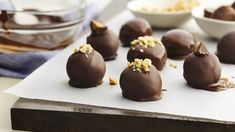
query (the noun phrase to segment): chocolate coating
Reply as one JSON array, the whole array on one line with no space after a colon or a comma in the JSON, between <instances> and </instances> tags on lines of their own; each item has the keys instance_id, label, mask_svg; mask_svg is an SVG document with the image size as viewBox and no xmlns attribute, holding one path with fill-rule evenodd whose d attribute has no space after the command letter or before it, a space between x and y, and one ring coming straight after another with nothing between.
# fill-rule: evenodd
<instances>
[{"instance_id":1,"label":"chocolate coating","mask_svg":"<svg viewBox=\"0 0 235 132\"><path fill-rule=\"evenodd\" d=\"M188 85L194 88L207 90L212 91L218 91L218 84L217 84L221 76L221 66L218 58L213 54L211 54L199 56L192 53L185 59L183 67L184 71L183 75Z\"/></svg>"},{"instance_id":2,"label":"chocolate coating","mask_svg":"<svg viewBox=\"0 0 235 132\"><path fill-rule=\"evenodd\" d=\"M139 58L137 59L142 59L149 58L152 62L155 67L159 70L162 70L165 65L167 58L167 54L166 50L164 46L160 44L157 44L153 47L144 48L139 45L137 45L131 48L130 49L128 52L127 56L127 60L130 62L134 61L134 59Z\"/></svg>"},{"instance_id":3,"label":"chocolate coating","mask_svg":"<svg viewBox=\"0 0 235 132\"><path fill-rule=\"evenodd\" d=\"M219 40L217 47L217 53L216 53L218 57L221 62L226 63L235 64L235 32L231 32L229 33L228 33Z\"/></svg>"},{"instance_id":4,"label":"chocolate coating","mask_svg":"<svg viewBox=\"0 0 235 132\"><path fill-rule=\"evenodd\" d=\"M150 68L150 72L146 73L142 72L137 72L130 68L126 68L121 74L120 79L120 84L122 91L122 95L126 98L136 101L150 101L159 100L161 97L162 81L160 75L157 70L154 66L151 66Z\"/></svg>"},{"instance_id":5,"label":"chocolate coating","mask_svg":"<svg viewBox=\"0 0 235 132\"><path fill-rule=\"evenodd\" d=\"M204 11L204 17L206 17L214 19L229 21L235 21L235 11L234 6L235 8L235 3L234 3L230 6L221 6L214 11L206 9Z\"/></svg>"},{"instance_id":6,"label":"chocolate coating","mask_svg":"<svg viewBox=\"0 0 235 132\"><path fill-rule=\"evenodd\" d=\"M167 50L168 56L169 58L174 59L184 59L187 55L191 53L190 47L195 44L192 34L186 31L179 29L175 29L168 31L162 38L162 42Z\"/></svg>"},{"instance_id":7,"label":"chocolate coating","mask_svg":"<svg viewBox=\"0 0 235 132\"><path fill-rule=\"evenodd\" d=\"M87 43L91 44L92 47L101 54L105 61L110 60L111 60L115 59L117 55L117 51L119 46L119 39L117 35L106 27L102 27L102 30L101 28L93 29L92 33L87 38Z\"/></svg>"},{"instance_id":8,"label":"chocolate coating","mask_svg":"<svg viewBox=\"0 0 235 132\"><path fill-rule=\"evenodd\" d=\"M134 40L135 39L136 39L141 36L147 36L145 35L151 36L152 34L152 29L150 25L146 20L138 18L139 19L134 19L127 22L121 27L119 37L121 41L125 47L129 47L131 46L130 42Z\"/></svg>"},{"instance_id":9,"label":"chocolate coating","mask_svg":"<svg viewBox=\"0 0 235 132\"><path fill-rule=\"evenodd\" d=\"M102 83L102 80L105 74L106 67L104 61L102 57L97 51L93 50L92 53L91 53L87 55L80 52L76 52L70 56L68 60L66 70L67 68L67 73L69 77L70 78L69 83L72 87L83 88L94 87Z\"/></svg>"},{"instance_id":10,"label":"chocolate coating","mask_svg":"<svg viewBox=\"0 0 235 132\"><path fill-rule=\"evenodd\" d=\"M231 6L235 9L235 2L233 2Z\"/></svg>"},{"instance_id":11,"label":"chocolate coating","mask_svg":"<svg viewBox=\"0 0 235 132\"><path fill-rule=\"evenodd\" d=\"M235 11L233 7L229 6L222 6L217 9L215 11L211 16L211 18L216 19L228 21L235 21Z\"/></svg>"},{"instance_id":12,"label":"chocolate coating","mask_svg":"<svg viewBox=\"0 0 235 132\"><path fill-rule=\"evenodd\" d=\"M210 9L205 9L204 12L204 17L211 18L211 16L212 16L214 11L213 11Z\"/></svg>"}]
</instances>

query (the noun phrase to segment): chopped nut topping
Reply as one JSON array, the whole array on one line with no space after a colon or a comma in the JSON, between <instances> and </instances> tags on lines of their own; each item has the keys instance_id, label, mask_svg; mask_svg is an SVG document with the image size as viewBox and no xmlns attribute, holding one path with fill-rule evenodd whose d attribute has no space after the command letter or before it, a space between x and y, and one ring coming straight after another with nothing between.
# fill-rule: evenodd
<instances>
[{"instance_id":1,"label":"chopped nut topping","mask_svg":"<svg viewBox=\"0 0 235 132\"><path fill-rule=\"evenodd\" d=\"M193 51L196 56L206 56L210 53L209 52L205 46L202 42L197 42L196 44L191 46L191 50Z\"/></svg>"},{"instance_id":2,"label":"chopped nut topping","mask_svg":"<svg viewBox=\"0 0 235 132\"><path fill-rule=\"evenodd\" d=\"M90 26L92 31L101 29L102 30L106 30L107 29L107 25L106 27L103 23L93 20L92 20L90 24Z\"/></svg>"},{"instance_id":3,"label":"chopped nut topping","mask_svg":"<svg viewBox=\"0 0 235 132\"><path fill-rule=\"evenodd\" d=\"M150 7L144 6L140 9L140 11L150 13L168 13L175 12L186 11L190 10L194 7L198 5L199 5L199 4L198 0L179 0L178 2L174 3L171 5L165 8Z\"/></svg>"},{"instance_id":4,"label":"chopped nut topping","mask_svg":"<svg viewBox=\"0 0 235 132\"><path fill-rule=\"evenodd\" d=\"M114 78L109 77L109 84L112 85L116 85L117 84L117 80L113 79Z\"/></svg>"},{"instance_id":5,"label":"chopped nut topping","mask_svg":"<svg viewBox=\"0 0 235 132\"><path fill-rule=\"evenodd\" d=\"M219 85L223 87L224 88L235 88L235 84L229 80L229 79L225 77L221 77L219 81Z\"/></svg>"},{"instance_id":6,"label":"chopped nut topping","mask_svg":"<svg viewBox=\"0 0 235 132\"><path fill-rule=\"evenodd\" d=\"M175 69L177 68L177 65L176 64L172 64L171 62L170 67L171 67Z\"/></svg>"},{"instance_id":7,"label":"chopped nut topping","mask_svg":"<svg viewBox=\"0 0 235 132\"><path fill-rule=\"evenodd\" d=\"M87 55L88 54L92 53L93 49L90 44L82 44L79 49L79 51Z\"/></svg>"},{"instance_id":8,"label":"chopped nut topping","mask_svg":"<svg viewBox=\"0 0 235 132\"><path fill-rule=\"evenodd\" d=\"M131 42L131 44L133 47L137 45L139 45L145 48L152 47L153 47L157 44L161 44L162 45L161 41L150 36L145 36L143 37L138 37L138 39L136 39Z\"/></svg>"},{"instance_id":9,"label":"chopped nut topping","mask_svg":"<svg viewBox=\"0 0 235 132\"><path fill-rule=\"evenodd\" d=\"M141 72L143 70L145 72L149 72L150 70L151 64L152 66L152 61L149 59L143 59L145 60L139 59L135 59L134 62L128 62L128 68L132 68L134 72L135 71Z\"/></svg>"}]
</instances>

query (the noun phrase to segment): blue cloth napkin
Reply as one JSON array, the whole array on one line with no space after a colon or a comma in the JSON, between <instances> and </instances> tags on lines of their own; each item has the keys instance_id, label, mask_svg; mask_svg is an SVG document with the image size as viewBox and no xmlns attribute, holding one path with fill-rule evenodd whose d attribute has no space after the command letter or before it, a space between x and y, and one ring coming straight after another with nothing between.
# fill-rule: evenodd
<instances>
[{"instance_id":1,"label":"blue cloth napkin","mask_svg":"<svg viewBox=\"0 0 235 132\"><path fill-rule=\"evenodd\" d=\"M0 54L0 76L12 77L17 78L24 78L26 77L36 69L52 57L59 52L58 50L56 51L51 51L35 52L31 52L4 54ZM78 32L77 36L88 26L90 22L94 17L98 15L98 10L97 5L93 3L93 4L88 5L85 11L85 17L82 23L80 29L79 27Z\"/></svg>"}]
</instances>

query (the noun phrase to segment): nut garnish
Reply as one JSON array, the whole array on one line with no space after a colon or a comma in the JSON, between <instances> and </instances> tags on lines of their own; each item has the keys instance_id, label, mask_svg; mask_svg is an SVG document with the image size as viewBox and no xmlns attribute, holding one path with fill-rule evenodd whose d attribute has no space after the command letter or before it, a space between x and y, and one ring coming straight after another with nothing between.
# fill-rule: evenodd
<instances>
[{"instance_id":1,"label":"nut garnish","mask_svg":"<svg viewBox=\"0 0 235 132\"><path fill-rule=\"evenodd\" d=\"M171 62L170 67L171 67L175 69L177 68L177 65L172 63Z\"/></svg>"},{"instance_id":2,"label":"nut garnish","mask_svg":"<svg viewBox=\"0 0 235 132\"><path fill-rule=\"evenodd\" d=\"M162 45L161 41L152 37L153 36L146 36L142 37L138 37L138 39L133 40L131 43L131 44L133 47L137 45L139 45L145 48L152 47L153 47L157 44L161 44Z\"/></svg>"},{"instance_id":3,"label":"nut garnish","mask_svg":"<svg viewBox=\"0 0 235 132\"><path fill-rule=\"evenodd\" d=\"M235 88L235 84L229 80L229 79L225 77L221 77L218 83L220 83L218 84L224 88Z\"/></svg>"},{"instance_id":4,"label":"nut garnish","mask_svg":"<svg viewBox=\"0 0 235 132\"><path fill-rule=\"evenodd\" d=\"M109 77L109 84L112 85L116 85L117 84L117 80L113 79L114 78Z\"/></svg>"},{"instance_id":5,"label":"nut garnish","mask_svg":"<svg viewBox=\"0 0 235 132\"><path fill-rule=\"evenodd\" d=\"M199 4L198 0L180 0L179 2L175 3L174 3L171 5L165 8L150 7L144 6L139 10L143 12L154 13L168 13L175 12L186 11L190 10L194 7L198 5L199 5Z\"/></svg>"},{"instance_id":6,"label":"nut garnish","mask_svg":"<svg viewBox=\"0 0 235 132\"><path fill-rule=\"evenodd\" d=\"M149 72L150 70L150 68L152 64L152 61L149 59L143 59L145 60L139 59L135 59L134 62L128 62L128 68L132 68L134 70L132 71L142 72L140 71Z\"/></svg>"},{"instance_id":7,"label":"nut garnish","mask_svg":"<svg viewBox=\"0 0 235 132\"><path fill-rule=\"evenodd\" d=\"M106 27L103 23L93 20L92 20L90 24L90 26L92 31L101 30L106 30L107 29L107 25Z\"/></svg>"},{"instance_id":8,"label":"nut garnish","mask_svg":"<svg viewBox=\"0 0 235 132\"><path fill-rule=\"evenodd\" d=\"M90 44L83 44L79 47L79 51L82 53L87 54L85 55L92 53L93 49Z\"/></svg>"},{"instance_id":9,"label":"nut garnish","mask_svg":"<svg viewBox=\"0 0 235 132\"><path fill-rule=\"evenodd\" d=\"M202 42L197 42L196 44L191 46L191 50L193 51L196 56L206 56L210 53L209 52L205 46Z\"/></svg>"}]
</instances>

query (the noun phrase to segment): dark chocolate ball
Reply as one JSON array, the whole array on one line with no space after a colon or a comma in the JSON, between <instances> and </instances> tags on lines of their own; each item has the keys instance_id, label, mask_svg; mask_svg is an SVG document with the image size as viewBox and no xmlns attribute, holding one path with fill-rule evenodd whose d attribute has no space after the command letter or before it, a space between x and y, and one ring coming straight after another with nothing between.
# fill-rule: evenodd
<instances>
[{"instance_id":1,"label":"dark chocolate ball","mask_svg":"<svg viewBox=\"0 0 235 132\"><path fill-rule=\"evenodd\" d=\"M103 25L102 24L95 21L92 21L91 24L92 33L87 38L87 43L91 44L91 46L103 56L104 60L111 60L115 59L117 55L117 51L119 46L119 39L117 35L106 27L107 26ZM96 25L97 23L101 25ZM92 25L93 23L93 27Z\"/></svg>"},{"instance_id":2,"label":"dark chocolate ball","mask_svg":"<svg viewBox=\"0 0 235 132\"><path fill-rule=\"evenodd\" d=\"M217 9L215 11L212 15L211 18L216 19L228 21L235 21L235 11L233 7L229 6L222 6Z\"/></svg>"},{"instance_id":3,"label":"dark chocolate ball","mask_svg":"<svg viewBox=\"0 0 235 132\"><path fill-rule=\"evenodd\" d=\"M132 41L135 39L136 39L141 36L147 36L145 35L151 36L152 34L152 30L150 25L146 20L139 18L137 19L133 19L127 22L121 27L119 37L121 41L125 47L129 47L131 46L130 43Z\"/></svg>"},{"instance_id":4,"label":"dark chocolate ball","mask_svg":"<svg viewBox=\"0 0 235 132\"><path fill-rule=\"evenodd\" d=\"M228 33L219 40L217 47L217 55L218 57L221 62L226 63L235 64L235 32L232 32Z\"/></svg>"},{"instance_id":5,"label":"dark chocolate ball","mask_svg":"<svg viewBox=\"0 0 235 132\"><path fill-rule=\"evenodd\" d=\"M183 66L183 75L188 85L194 88L203 89L205 90L216 91L218 90L216 86L221 76L221 67L219 59L215 55L208 52L206 54L202 54L192 53L186 57Z\"/></svg>"},{"instance_id":6,"label":"dark chocolate ball","mask_svg":"<svg viewBox=\"0 0 235 132\"><path fill-rule=\"evenodd\" d=\"M127 56L127 60L130 62L134 61L137 57L139 59L143 59L147 58L151 60L153 64L158 70L162 70L165 65L167 58L167 53L165 48L163 44L155 42L156 44L155 43L154 47L144 47L140 45L136 45L131 47L128 52Z\"/></svg>"},{"instance_id":7,"label":"dark chocolate ball","mask_svg":"<svg viewBox=\"0 0 235 132\"><path fill-rule=\"evenodd\" d=\"M90 54L85 54L79 51L72 54L69 58L67 62L67 68L66 66L68 76L70 77L69 83L72 87L83 88L94 87L102 83L102 80L105 74L106 67L104 61L102 57L97 51L93 50Z\"/></svg>"},{"instance_id":8,"label":"dark chocolate ball","mask_svg":"<svg viewBox=\"0 0 235 132\"><path fill-rule=\"evenodd\" d=\"M174 59L184 59L187 55L191 53L190 47L192 46L190 45L194 45L194 38L191 33L188 32L180 29L173 29L164 34L164 36L162 38L162 42L167 50L168 56L169 58Z\"/></svg>"},{"instance_id":9,"label":"dark chocolate ball","mask_svg":"<svg viewBox=\"0 0 235 132\"><path fill-rule=\"evenodd\" d=\"M150 68L150 71L146 73L142 71L142 72L135 71L131 68L127 68L121 73L120 80L120 84L122 91L122 95L126 98L136 101L150 101L159 100L161 97L162 85L162 81L159 73L156 68L152 65Z\"/></svg>"},{"instance_id":10,"label":"dark chocolate ball","mask_svg":"<svg viewBox=\"0 0 235 132\"><path fill-rule=\"evenodd\" d=\"M211 18L211 16L212 16L214 11L210 9L204 9L204 17Z\"/></svg>"},{"instance_id":11,"label":"dark chocolate ball","mask_svg":"<svg viewBox=\"0 0 235 132\"><path fill-rule=\"evenodd\" d=\"M235 9L235 2L233 2L231 6Z\"/></svg>"}]
</instances>

